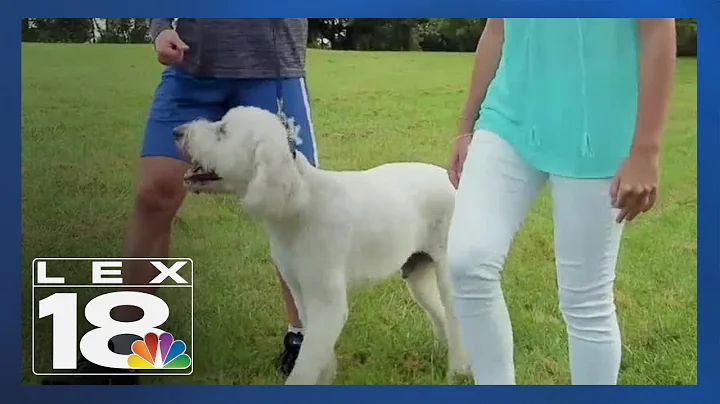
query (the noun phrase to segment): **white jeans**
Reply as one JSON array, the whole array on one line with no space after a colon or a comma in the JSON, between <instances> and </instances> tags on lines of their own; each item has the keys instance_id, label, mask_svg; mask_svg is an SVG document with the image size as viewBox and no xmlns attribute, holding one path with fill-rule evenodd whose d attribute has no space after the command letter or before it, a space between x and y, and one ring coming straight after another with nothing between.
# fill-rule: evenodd
<instances>
[{"instance_id":1,"label":"white jeans","mask_svg":"<svg viewBox=\"0 0 720 404\"><path fill-rule=\"evenodd\" d=\"M609 193L610 179L574 179L554 176L535 170L522 161L509 144L491 132L479 131L474 135L462 173L450 234L448 249L455 304L461 327L463 344L470 356L476 384L514 384L513 337L508 311L501 288L501 272L513 238L540 189L549 181L552 190L556 265L560 307L568 333L572 384L616 384L621 355L621 343L614 302L613 287L622 227L614 221L618 211L612 208Z\"/></svg>"}]
</instances>

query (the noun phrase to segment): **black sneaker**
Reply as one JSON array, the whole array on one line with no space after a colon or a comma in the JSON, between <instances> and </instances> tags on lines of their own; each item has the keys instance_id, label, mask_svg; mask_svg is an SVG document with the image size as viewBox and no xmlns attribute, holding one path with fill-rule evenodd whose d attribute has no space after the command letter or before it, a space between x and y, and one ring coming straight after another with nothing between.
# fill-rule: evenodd
<instances>
[{"instance_id":1,"label":"black sneaker","mask_svg":"<svg viewBox=\"0 0 720 404\"><path fill-rule=\"evenodd\" d=\"M284 350L278 359L278 368L280 372L286 376L289 376L294 367L296 360L298 356L303 339L303 335L298 333L288 332L284 338Z\"/></svg>"},{"instance_id":2,"label":"black sneaker","mask_svg":"<svg viewBox=\"0 0 720 404\"><path fill-rule=\"evenodd\" d=\"M89 361L82 356L77 363L77 373L127 373L127 375L116 375L114 376L100 375L95 376L89 375L49 376L42 381L42 385L135 385L139 384L137 375L132 370L118 369L113 369L100 366ZM108 346L113 349L111 342Z\"/></svg>"}]
</instances>

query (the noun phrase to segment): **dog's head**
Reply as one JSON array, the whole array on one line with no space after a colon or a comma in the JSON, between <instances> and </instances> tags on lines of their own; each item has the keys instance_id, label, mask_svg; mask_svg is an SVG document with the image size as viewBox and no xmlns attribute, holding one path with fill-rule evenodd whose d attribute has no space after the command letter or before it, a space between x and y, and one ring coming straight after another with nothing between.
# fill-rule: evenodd
<instances>
[{"instance_id":1,"label":"dog's head","mask_svg":"<svg viewBox=\"0 0 720 404\"><path fill-rule=\"evenodd\" d=\"M257 204L266 204L265 211L276 209L287 210L290 199L296 200L304 191L304 184L299 179L299 172L288 146L287 130L278 117L270 111L252 107L236 107L227 112L220 121L197 120L177 127L174 131L176 146L190 159L192 163L217 174L220 179L208 180L201 177L187 184L190 189L205 192L235 193L240 196L248 209Z\"/></svg>"}]
</instances>

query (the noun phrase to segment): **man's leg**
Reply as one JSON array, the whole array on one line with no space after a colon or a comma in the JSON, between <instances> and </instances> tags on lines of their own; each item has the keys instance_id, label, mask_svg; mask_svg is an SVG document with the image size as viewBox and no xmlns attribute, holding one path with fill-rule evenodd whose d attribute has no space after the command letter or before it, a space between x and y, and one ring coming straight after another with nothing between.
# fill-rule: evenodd
<instances>
[{"instance_id":1,"label":"man's leg","mask_svg":"<svg viewBox=\"0 0 720 404\"><path fill-rule=\"evenodd\" d=\"M155 94L146 125L142 148L139 171L139 183L130 220L130 226L126 239L124 256L128 258L164 258L168 256L172 222L184 198L183 176L189 167L175 146L173 132L175 127L197 118L218 119L224 114L228 84L218 80L198 80L170 67L164 73ZM128 285L146 284L157 275L157 271L151 266L139 261L127 261L124 267L124 282ZM114 377L91 376L87 377L51 378L45 380L44 384L137 384L134 376ZM140 336L128 335L118 335L111 339L110 348L118 354L129 354L131 344ZM142 309L130 306L120 306L110 315L118 321L134 321L143 316ZM117 372L116 368L109 371L82 359L78 366L85 373L98 373ZM128 288L126 289L155 294L156 288Z\"/></svg>"},{"instance_id":2,"label":"man's leg","mask_svg":"<svg viewBox=\"0 0 720 404\"><path fill-rule=\"evenodd\" d=\"M288 327L290 332L298 333L302 333L302 324L300 320L298 311L291 292L287 284L278 270L276 268L276 271L279 281L283 300L286 308L286 312L289 326Z\"/></svg>"},{"instance_id":3,"label":"man's leg","mask_svg":"<svg viewBox=\"0 0 720 404\"><path fill-rule=\"evenodd\" d=\"M184 198L183 177L189 166L185 161L169 157L149 156L141 158L139 184L125 242L123 257L132 258L166 258L169 254L172 221ZM157 274L157 270L147 262L130 260L124 263L123 280L126 285L147 285ZM128 355L132 353L131 346L140 336L125 334L111 338L112 350L119 354ZM120 306L110 314L118 321L129 322L136 321L143 317L143 310L134 306ZM123 290L155 294L158 288L128 287Z\"/></svg>"},{"instance_id":4,"label":"man's leg","mask_svg":"<svg viewBox=\"0 0 720 404\"><path fill-rule=\"evenodd\" d=\"M295 122L300 128L297 150L305 156L311 164L317 166L317 150L311 118L307 84L304 78L282 79L284 106L284 111L289 118L293 118ZM285 304L288 323L288 330L284 339L284 350L279 359L278 368L284 374L288 376L294 366L298 355L303 335L303 329L293 297L287 285L278 271L277 272L281 288L281 293ZM233 105L256 106L277 113L277 80L271 79L269 80L240 80Z\"/></svg>"},{"instance_id":5,"label":"man's leg","mask_svg":"<svg viewBox=\"0 0 720 404\"><path fill-rule=\"evenodd\" d=\"M175 145L173 131L177 126L198 118L213 120L220 119L225 111L225 102L229 91L224 80L198 79L171 67L164 74L152 105L143 143L139 183L123 256L130 258L168 258L172 224L185 196L183 176L190 167ZM123 280L129 285L145 285L157 275L156 270L147 262L133 260L126 263L127 273ZM143 315L142 310L133 306L121 306L113 316L120 321L136 321ZM114 338L113 342L118 353L130 353L130 346L137 336L122 335ZM155 294L158 288L130 288L130 290Z\"/></svg>"},{"instance_id":6,"label":"man's leg","mask_svg":"<svg viewBox=\"0 0 720 404\"><path fill-rule=\"evenodd\" d=\"M130 221L130 225L126 238L123 256L129 258L168 258L172 223L175 216L183 201L185 194L183 178L190 165L181 159L156 155L142 157L140 163L140 173L139 184ZM145 285L157 275L157 270L147 262L130 260L124 263L124 283L128 285ZM140 308L133 306L120 306L112 315L118 321L136 321L144 314ZM130 346L138 336L122 335L112 339L117 353L130 354ZM158 288L136 288L128 287L126 290L155 294Z\"/></svg>"}]
</instances>

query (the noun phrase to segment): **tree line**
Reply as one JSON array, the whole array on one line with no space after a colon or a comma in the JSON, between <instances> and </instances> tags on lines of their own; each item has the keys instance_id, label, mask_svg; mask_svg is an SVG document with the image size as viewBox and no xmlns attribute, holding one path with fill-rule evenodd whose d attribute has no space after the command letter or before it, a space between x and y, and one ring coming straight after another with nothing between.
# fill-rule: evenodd
<instances>
[{"instance_id":1,"label":"tree line","mask_svg":"<svg viewBox=\"0 0 720 404\"><path fill-rule=\"evenodd\" d=\"M315 48L342 50L471 52L475 47L486 22L485 18L400 18L394 19L374 18L370 19L352 18L336 18L314 19L310 18L309 24L308 46ZM22 41L27 42L68 43L145 43L149 42L147 18L23 18L22 23ZM678 18L677 22L678 42L678 56L697 56L697 20L690 18Z\"/></svg>"}]
</instances>

